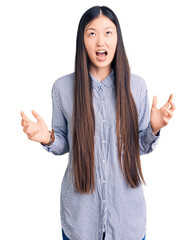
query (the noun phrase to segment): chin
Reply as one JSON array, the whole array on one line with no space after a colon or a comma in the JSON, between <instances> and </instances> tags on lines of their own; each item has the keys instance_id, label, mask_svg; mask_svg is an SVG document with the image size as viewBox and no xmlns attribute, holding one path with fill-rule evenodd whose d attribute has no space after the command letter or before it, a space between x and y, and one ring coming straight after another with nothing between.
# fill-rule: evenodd
<instances>
[{"instance_id":1,"label":"chin","mask_svg":"<svg viewBox=\"0 0 196 240\"><path fill-rule=\"evenodd\" d=\"M103 62L101 63L97 63L93 65L98 68L104 68L112 66L111 65L110 61L108 64L108 62L106 63L107 62Z\"/></svg>"}]
</instances>

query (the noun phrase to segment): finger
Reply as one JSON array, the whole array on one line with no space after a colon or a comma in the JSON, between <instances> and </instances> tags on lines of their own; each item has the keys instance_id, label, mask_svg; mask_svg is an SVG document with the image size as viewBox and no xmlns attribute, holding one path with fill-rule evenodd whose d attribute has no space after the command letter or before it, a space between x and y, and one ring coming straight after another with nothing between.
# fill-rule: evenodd
<instances>
[{"instance_id":1,"label":"finger","mask_svg":"<svg viewBox=\"0 0 196 240\"><path fill-rule=\"evenodd\" d=\"M169 100L168 101L170 102L171 106L169 109L170 110L173 112L176 108L176 107L173 101L173 94L171 94Z\"/></svg>"},{"instance_id":2,"label":"finger","mask_svg":"<svg viewBox=\"0 0 196 240\"><path fill-rule=\"evenodd\" d=\"M32 120L29 119L28 118L24 113L23 111L20 111L20 113L23 119L28 123Z\"/></svg>"},{"instance_id":3,"label":"finger","mask_svg":"<svg viewBox=\"0 0 196 240\"><path fill-rule=\"evenodd\" d=\"M21 124L24 128L27 124L30 124L30 122L25 120L25 119L22 118L21 120Z\"/></svg>"},{"instance_id":4,"label":"finger","mask_svg":"<svg viewBox=\"0 0 196 240\"><path fill-rule=\"evenodd\" d=\"M21 121L21 125L24 127L25 127L27 123L26 124L26 120L25 122L23 118Z\"/></svg>"},{"instance_id":5,"label":"finger","mask_svg":"<svg viewBox=\"0 0 196 240\"><path fill-rule=\"evenodd\" d=\"M32 110L32 113L35 118L39 121L43 120L42 119L38 113L34 110Z\"/></svg>"},{"instance_id":6,"label":"finger","mask_svg":"<svg viewBox=\"0 0 196 240\"><path fill-rule=\"evenodd\" d=\"M20 111L21 117L23 117L24 113L22 110Z\"/></svg>"},{"instance_id":7,"label":"finger","mask_svg":"<svg viewBox=\"0 0 196 240\"><path fill-rule=\"evenodd\" d=\"M170 105L173 98L173 94L170 94L169 98L167 102L164 106L168 108Z\"/></svg>"},{"instance_id":8,"label":"finger","mask_svg":"<svg viewBox=\"0 0 196 240\"><path fill-rule=\"evenodd\" d=\"M23 129L23 132L27 133L26 132L27 128L26 125Z\"/></svg>"},{"instance_id":9,"label":"finger","mask_svg":"<svg viewBox=\"0 0 196 240\"><path fill-rule=\"evenodd\" d=\"M172 102L171 101L171 105L169 109L169 110L173 112L176 108L175 104Z\"/></svg>"},{"instance_id":10,"label":"finger","mask_svg":"<svg viewBox=\"0 0 196 240\"><path fill-rule=\"evenodd\" d=\"M164 122L167 124L169 123L169 120L167 118L163 117Z\"/></svg>"},{"instance_id":11,"label":"finger","mask_svg":"<svg viewBox=\"0 0 196 240\"><path fill-rule=\"evenodd\" d=\"M171 93L169 98L172 102L173 98L173 93Z\"/></svg>"},{"instance_id":12,"label":"finger","mask_svg":"<svg viewBox=\"0 0 196 240\"><path fill-rule=\"evenodd\" d=\"M152 107L155 108L157 107L157 103L158 101L157 96L153 96L153 100Z\"/></svg>"},{"instance_id":13,"label":"finger","mask_svg":"<svg viewBox=\"0 0 196 240\"><path fill-rule=\"evenodd\" d=\"M173 101L170 101L171 105L171 106L170 110L174 111L176 108L175 103L174 105Z\"/></svg>"},{"instance_id":14,"label":"finger","mask_svg":"<svg viewBox=\"0 0 196 240\"><path fill-rule=\"evenodd\" d=\"M27 123L23 129L24 132L27 133L27 129L29 126Z\"/></svg>"},{"instance_id":15,"label":"finger","mask_svg":"<svg viewBox=\"0 0 196 240\"><path fill-rule=\"evenodd\" d=\"M169 115L169 120L172 116L173 118L173 111L169 110L170 109L165 108L165 110Z\"/></svg>"}]
</instances>

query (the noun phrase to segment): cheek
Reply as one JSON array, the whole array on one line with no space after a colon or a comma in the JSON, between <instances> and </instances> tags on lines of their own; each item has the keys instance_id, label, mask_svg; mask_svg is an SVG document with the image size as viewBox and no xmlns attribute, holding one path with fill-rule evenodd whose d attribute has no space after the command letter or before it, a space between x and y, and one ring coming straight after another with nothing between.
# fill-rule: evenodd
<instances>
[{"instance_id":1,"label":"cheek","mask_svg":"<svg viewBox=\"0 0 196 240\"><path fill-rule=\"evenodd\" d=\"M86 41L85 46L86 50L89 56L93 55L93 49L92 45L87 42Z\"/></svg>"},{"instance_id":2,"label":"cheek","mask_svg":"<svg viewBox=\"0 0 196 240\"><path fill-rule=\"evenodd\" d=\"M111 51L115 52L117 44L117 40L114 38L115 39L111 39L108 44L110 47L109 47Z\"/></svg>"},{"instance_id":3,"label":"cheek","mask_svg":"<svg viewBox=\"0 0 196 240\"><path fill-rule=\"evenodd\" d=\"M93 50L90 48L88 48L87 54L90 59L92 60L93 58Z\"/></svg>"},{"instance_id":4,"label":"cheek","mask_svg":"<svg viewBox=\"0 0 196 240\"><path fill-rule=\"evenodd\" d=\"M90 45L88 39L84 38L84 45L87 51L88 51Z\"/></svg>"},{"instance_id":5,"label":"cheek","mask_svg":"<svg viewBox=\"0 0 196 240\"><path fill-rule=\"evenodd\" d=\"M110 49L112 56L114 56L116 51L116 44L113 44L110 48Z\"/></svg>"}]
</instances>

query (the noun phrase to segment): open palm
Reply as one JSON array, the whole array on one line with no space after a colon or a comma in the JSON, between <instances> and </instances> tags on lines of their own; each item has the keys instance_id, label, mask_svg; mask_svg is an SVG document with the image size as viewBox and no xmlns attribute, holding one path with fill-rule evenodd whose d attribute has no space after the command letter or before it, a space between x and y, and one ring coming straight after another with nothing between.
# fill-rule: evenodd
<instances>
[{"instance_id":1,"label":"open palm","mask_svg":"<svg viewBox=\"0 0 196 240\"><path fill-rule=\"evenodd\" d=\"M36 111L32 110L33 117L34 116L37 120L37 122L34 122L29 119L24 113L23 111L19 112L21 113L22 120L21 121L21 125L24 127L23 130L27 135L29 139L35 141L43 143L47 143L49 138L50 134L45 122Z\"/></svg>"},{"instance_id":2,"label":"open palm","mask_svg":"<svg viewBox=\"0 0 196 240\"><path fill-rule=\"evenodd\" d=\"M150 120L153 131L156 133L162 128L166 126L169 122L173 115L173 113L176 108L173 102L173 94L170 94L169 98L165 105L163 106L159 109L157 107L157 96L155 96L153 97L153 101L151 111L151 115ZM170 104L172 106L169 108Z\"/></svg>"}]
</instances>

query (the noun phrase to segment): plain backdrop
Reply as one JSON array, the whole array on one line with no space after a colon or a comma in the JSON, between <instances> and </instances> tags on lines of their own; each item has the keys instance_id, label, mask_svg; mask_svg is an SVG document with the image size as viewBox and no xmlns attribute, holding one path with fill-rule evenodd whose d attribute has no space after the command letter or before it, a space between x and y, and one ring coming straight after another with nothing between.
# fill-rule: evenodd
<instances>
[{"instance_id":1,"label":"plain backdrop","mask_svg":"<svg viewBox=\"0 0 196 240\"><path fill-rule=\"evenodd\" d=\"M126 51L132 72L144 78L148 86L150 108L154 94L158 97L158 108L162 107L168 99L171 92L174 96L173 100L176 106L175 114L167 126L162 129L157 148L151 153L141 157L144 176L147 184L144 188L147 207L147 240L196 239L195 232L196 199L195 188L196 179L195 135L196 72L196 42L195 25L196 19L194 1L176 1L172 0L158 1L146 0L134 1L94 1L37 0L31 1L25 0L0 2L0 30L1 34L0 43L0 104L1 118L0 147L1 151L0 160L0 239L7 240L14 239L27 240L61 240L60 205L60 189L62 180L68 161L68 154L57 156L47 152L40 144L29 140L23 130L21 123L20 109L31 119L35 121L31 109L37 111L51 130L52 104L51 92L53 83L58 77L74 72L74 64L77 27L82 14L89 8L96 5L105 5L111 8L117 15L120 23Z\"/></svg>"}]
</instances>

